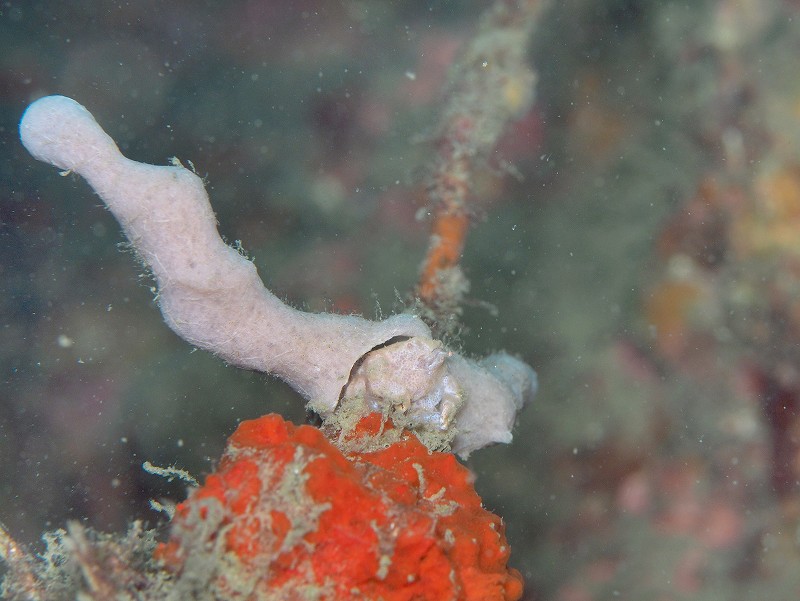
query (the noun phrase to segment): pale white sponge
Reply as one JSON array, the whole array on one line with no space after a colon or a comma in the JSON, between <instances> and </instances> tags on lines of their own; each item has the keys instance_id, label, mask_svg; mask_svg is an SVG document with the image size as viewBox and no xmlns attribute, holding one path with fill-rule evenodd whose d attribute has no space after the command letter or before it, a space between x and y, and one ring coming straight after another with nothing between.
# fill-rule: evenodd
<instances>
[{"instance_id":1,"label":"pale white sponge","mask_svg":"<svg viewBox=\"0 0 800 601\"><path fill-rule=\"evenodd\" d=\"M312 408L322 414L334 408L355 362L371 349L396 336L429 336L429 329L412 315L399 315L377 323L353 316L303 313L284 304L264 287L253 264L219 238L213 213L201 178L181 166L155 166L134 162L122 156L113 140L101 129L87 109L68 97L50 95L35 102L26 111L19 126L22 143L35 158L82 175L110 209L146 265L151 269L158 283L158 303L168 325L191 344L211 351L233 365L270 373L287 381L310 402Z\"/></svg>"},{"instance_id":2,"label":"pale white sponge","mask_svg":"<svg viewBox=\"0 0 800 601\"><path fill-rule=\"evenodd\" d=\"M397 391L421 423L438 423L443 428L457 427L454 450L465 454L490 442L509 442L516 412L535 389L535 374L527 365L506 355L496 366L475 363L441 350L425 324L414 315L400 314L376 323L357 316L305 313L287 306L263 286L253 263L223 242L201 178L179 165L155 166L126 159L84 106L64 96L47 96L30 105L20 121L20 138L33 157L84 177L114 215L146 266L151 269L158 285L158 303L167 324L189 343L213 352L232 365L270 373L285 380L308 400L309 407L324 417L333 412L351 379L351 374L372 349L388 350L387 341L417 339L424 343L406 346L393 362L367 362L374 367L367 378L372 390ZM415 373L419 381L410 397L405 391L409 373ZM397 399L382 398L374 403L397 404Z\"/></svg>"}]
</instances>

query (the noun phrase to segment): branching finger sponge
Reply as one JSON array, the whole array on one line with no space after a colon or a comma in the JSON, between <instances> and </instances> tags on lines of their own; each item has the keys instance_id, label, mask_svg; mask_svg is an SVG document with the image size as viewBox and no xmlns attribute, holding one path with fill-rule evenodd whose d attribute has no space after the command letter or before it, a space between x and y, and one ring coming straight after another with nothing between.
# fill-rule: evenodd
<instances>
[{"instance_id":1,"label":"branching finger sponge","mask_svg":"<svg viewBox=\"0 0 800 601\"><path fill-rule=\"evenodd\" d=\"M151 270L158 284L157 301L167 324L189 343L213 352L234 366L258 370L282 378L307 399L309 408L330 420L343 400L355 401L348 406L364 408L358 417L373 410L396 416L403 426L433 434L431 448L451 448L462 456L494 442L509 442L517 413L536 390L536 375L527 364L502 352L477 362L462 357L432 339L430 330L416 315L400 314L375 322L357 316L301 312L285 304L265 288L252 262L222 240L201 178L175 161L169 166L156 166L127 160L85 107L64 96L47 96L30 105L20 121L20 139L34 157L84 177L114 215L144 264Z\"/></svg>"},{"instance_id":2,"label":"branching finger sponge","mask_svg":"<svg viewBox=\"0 0 800 601\"><path fill-rule=\"evenodd\" d=\"M396 336L430 336L429 330L419 319L407 314L393 316L377 323L355 316L304 313L286 305L264 287L252 262L221 240L202 179L181 165L157 166L140 163L125 158L86 108L65 96L47 96L30 105L19 124L22 143L35 158L83 176L115 216L146 266L151 269L158 283L158 302L167 325L191 344L209 350L235 366L268 372L285 380L309 400L311 408L323 414L334 409L354 365L366 352Z\"/></svg>"}]
</instances>

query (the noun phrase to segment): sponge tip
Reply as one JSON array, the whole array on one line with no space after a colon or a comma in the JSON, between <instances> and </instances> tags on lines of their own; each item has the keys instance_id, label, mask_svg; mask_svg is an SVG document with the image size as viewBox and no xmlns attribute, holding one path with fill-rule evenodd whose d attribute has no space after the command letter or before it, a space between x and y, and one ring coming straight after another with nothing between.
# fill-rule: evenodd
<instances>
[{"instance_id":1,"label":"sponge tip","mask_svg":"<svg viewBox=\"0 0 800 601\"><path fill-rule=\"evenodd\" d=\"M29 106L24 113L19 124L19 131L21 142L33 157L62 169L80 172L82 167L100 158L107 158L112 154L118 153L116 145L97 123L91 114L84 106L65 96L54 95L40 98Z\"/></svg>"}]
</instances>

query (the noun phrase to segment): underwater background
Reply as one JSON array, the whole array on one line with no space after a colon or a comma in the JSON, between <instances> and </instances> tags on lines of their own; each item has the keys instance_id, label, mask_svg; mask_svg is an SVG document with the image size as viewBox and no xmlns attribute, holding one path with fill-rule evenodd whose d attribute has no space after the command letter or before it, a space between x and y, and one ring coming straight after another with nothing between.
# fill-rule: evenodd
<instances>
[{"instance_id":1,"label":"underwater background","mask_svg":"<svg viewBox=\"0 0 800 601\"><path fill-rule=\"evenodd\" d=\"M791 0L612 1L566 0L547 7L532 37L529 57L538 75L534 106L510 125L474 184L473 221L462 266L471 284L457 346L473 356L503 348L530 363L539 373L540 392L521 415L512 444L479 451L467 461L485 505L505 519L513 560L526 579L526 599L581 601L597 599L791 599L800 595L800 117L800 4ZM450 68L472 36L487 2L296 1L239 0L107 3L77 2L3 2L0 13L0 519L19 542L35 545L42 533L75 519L101 530L120 531L135 517L158 523L148 499L182 499L183 487L142 471L141 464L176 465L199 477L209 472L236 423L273 411L303 423L303 403L287 386L264 375L228 368L207 353L194 351L166 327L153 300L152 281L124 243L117 224L83 180L32 160L19 143L16 124L28 103L45 94L64 94L87 106L128 158L165 165L173 155L205 177L221 233L229 243L240 240L269 289L298 308L379 316L399 310L415 284L428 241L424 184Z\"/></svg>"}]
</instances>

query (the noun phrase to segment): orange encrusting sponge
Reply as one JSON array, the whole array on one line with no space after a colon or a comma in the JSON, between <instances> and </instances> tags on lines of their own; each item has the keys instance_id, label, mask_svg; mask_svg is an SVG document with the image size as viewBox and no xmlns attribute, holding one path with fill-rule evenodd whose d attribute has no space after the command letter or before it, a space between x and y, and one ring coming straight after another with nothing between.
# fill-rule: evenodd
<instances>
[{"instance_id":1,"label":"orange encrusting sponge","mask_svg":"<svg viewBox=\"0 0 800 601\"><path fill-rule=\"evenodd\" d=\"M158 548L157 555L171 572L182 573L196 565L213 566L212 573L204 574L209 586L223 598L415 601L474 600L519 600L523 587L520 573L507 567L509 550L500 518L483 509L469 473L451 454L428 451L411 433L404 433L399 441L378 451L345 455L314 427L293 425L275 414L242 423L231 437L218 469L177 508L169 540ZM369 436L379 416L367 416L359 435Z\"/></svg>"}]
</instances>

